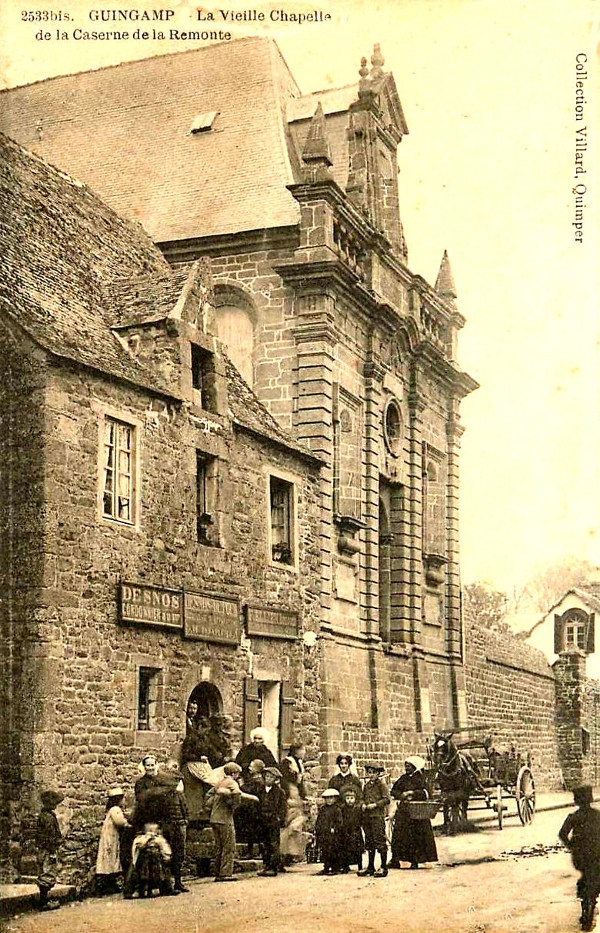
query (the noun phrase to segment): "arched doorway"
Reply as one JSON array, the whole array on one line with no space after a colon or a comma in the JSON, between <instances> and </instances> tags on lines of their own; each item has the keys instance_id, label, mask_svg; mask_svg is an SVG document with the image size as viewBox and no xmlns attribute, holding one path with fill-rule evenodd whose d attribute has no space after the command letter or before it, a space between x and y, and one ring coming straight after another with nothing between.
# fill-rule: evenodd
<instances>
[{"instance_id":1,"label":"arched doorway","mask_svg":"<svg viewBox=\"0 0 600 933\"><path fill-rule=\"evenodd\" d=\"M197 761L207 757L212 767L220 766L231 755L231 717L224 714L222 697L218 688L212 683L203 681L197 684L191 692L187 702L185 721L185 737L182 748L182 762Z\"/></svg>"},{"instance_id":2,"label":"arched doorway","mask_svg":"<svg viewBox=\"0 0 600 933\"><path fill-rule=\"evenodd\" d=\"M196 706L195 719L205 718L222 713L223 709L223 701L219 690L215 685L207 681L203 681L195 686L188 699L187 708L188 714L192 705ZM187 721L186 723L186 734L187 732Z\"/></svg>"}]
</instances>

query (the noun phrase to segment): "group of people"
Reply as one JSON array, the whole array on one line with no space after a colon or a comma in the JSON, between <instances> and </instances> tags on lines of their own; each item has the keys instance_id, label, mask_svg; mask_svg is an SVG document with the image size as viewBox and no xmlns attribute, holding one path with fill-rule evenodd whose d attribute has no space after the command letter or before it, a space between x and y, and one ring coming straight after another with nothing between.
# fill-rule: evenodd
<instances>
[{"instance_id":1,"label":"group of people","mask_svg":"<svg viewBox=\"0 0 600 933\"><path fill-rule=\"evenodd\" d=\"M364 783L359 778L350 753L337 756L337 771L329 780L315 824L315 844L324 865L319 874L347 873L356 864L359 876L383 877L406 861L414 870L420 863L437 861L436 846L430 819L415 817L411 803L428 800L424 759L413 755L405 760L405 771L389 789L383 779L384 765L366 763ZM293 745L279 765L265 743L264 732L256 729L249 744L240 750L236 759L215 770L209 795L210 820L215 840L215 881L232 881L237 829L250 851L258 844L263 860L262 876L274 876L284 869L286 860L302 856L307 835L304 831L306 793L304 787L304 745ZM119 891L117 881L124 872L124 897L149 897L156 889L160 894L173 895L187 891L180 878L185 854L187 817L183 783L177 762L171 761L161 770L154 755L146 755L141 762L144 773L134 785L135 807L130 819L123 810L124 794L122 787L110 788L95 867L101 890ZM574 867L581 872L576 891L582 903L581 929L592 931L600 888L600 812L592 808L592 787L582 786L573 791L577 810L565 819L558 836L572 854ZM47 789L40 794L42 807L36 825L36 846L41 909L49 910L60 906L48 898L56 882L58 851L63 837L55 810L64 799L60 791ZM391 862L387 861L386 813L392 800L397 804L392 823ZM363 868L363 854L367 851L367 865ZM377 853L381 863L375 867Z\"/></svg>"},{"instance_id":2,"label":"group of people","mask_svg":"<svg viewBox=\"0 0 600 933\"><path fill-rule=\"evenodd\" d=\"M263 861L261 876L274 876L285 870L286 862L303 856L308 837L304 830L306 792L304 786L304 745L293 745L279 764L266 744L266 730L256 729L251 733L251 741L241 749L235 759L215 768L203 756L199 763L204 787L204 805L214 837L214 877L217 882L236 881L233 872L237 841L246 842L249 856L257 846ZM172 896L189 890L183 885L181 874L185 854L188 817L182 775L176 761L170 761L161 769L155 756L150 754L141 759L143 774L134 785L135 805L131 818L123 810L124 793L121 787L112 788L108 794L105 819L101 830L96 867L99 891L106 893L119 891L119 875L124 874L123 893L126 898L151 896L157 889L159 894Z\"/></svg>"},{"instance_id":3,"label":"group of people","mask_svg":"<svg viewBox=\"0 0 600 933\"><path fill-rule=\"evenodd\" d=\"M323 864L322 874L349 873L351 866L356 865L358 876L386 877L390 868L401 868L401 863L406 862L415 870L421 863L437 861L437 852L431 821L426 818L414 818L409 804L416 801L425 801L429 797L423 772L427 762L419 756L411 756L405 760L405 772L393 785L390 791L383 779L385 767L377 763L366 763L364 783L359 779L351 754L339 754L336 761L338 769L329 781L329 787L321 794L324 802L318 814L315 828L316 842ZM386 818L391 800L396 801L391 842L392 859L388 864L388 843L386 831ZM363 856L366 850L368 863L363 868ZM379 868L375 868L376 856L379 855Z\"/></svg>"}]
</instances>

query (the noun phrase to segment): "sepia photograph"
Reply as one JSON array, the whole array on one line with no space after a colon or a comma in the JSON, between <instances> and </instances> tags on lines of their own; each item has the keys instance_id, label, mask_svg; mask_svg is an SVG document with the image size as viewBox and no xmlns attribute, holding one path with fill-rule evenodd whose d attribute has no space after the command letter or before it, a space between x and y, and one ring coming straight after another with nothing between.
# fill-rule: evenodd
<instances>
[{"instance_id":1,"label":"sepia photograph","mask_svg":"<svg viewBox=\"0 0 600 933\"><path fill-rule=\"evenodd\" d=\"M99 7L91 0L4 1L0 7L0 718L0 915L7 933L438 933L565 933L600 928L600 338L599 82L600 4L595 0L297 0L204 6L192 0Z\"/></svg>"}]
</instances>

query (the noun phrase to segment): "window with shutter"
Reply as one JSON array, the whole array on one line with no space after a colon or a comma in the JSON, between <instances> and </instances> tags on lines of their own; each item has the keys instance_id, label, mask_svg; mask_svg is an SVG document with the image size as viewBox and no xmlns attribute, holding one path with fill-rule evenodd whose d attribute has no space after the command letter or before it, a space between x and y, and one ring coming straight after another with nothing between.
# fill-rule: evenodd
<instances>
[{"instance_id":1,"label":"window with shutter","mask_svg":"<svg viewBox=\"0 0 600 933\"><path fill-rule=\"evenodd\" d=\"M260 725L259 710L259 682L252 677L246 677L244 684L244 743L250 742L250 733Z\"/></svg>"},{"instance_id":2,"label":"window with shutter","mask_svg":"<svg viewBox=\"0 0 600 933\"><path fill-rule=\"evenodd\" d=\"M281 686L280 701L281 705L280 710L280 737L282 750L287 747L294 741L293 726L293 717L295 702L295 694L294 685L288 681L282 681Z\"/></svg>"}]
</instances>

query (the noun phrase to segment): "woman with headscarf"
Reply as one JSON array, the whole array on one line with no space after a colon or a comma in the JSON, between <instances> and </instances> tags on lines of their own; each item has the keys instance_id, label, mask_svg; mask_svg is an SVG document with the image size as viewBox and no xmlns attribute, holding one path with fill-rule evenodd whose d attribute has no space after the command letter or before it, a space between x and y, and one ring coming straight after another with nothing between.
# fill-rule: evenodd
<instances>
[{"instance_id":1,"label":"woman with headscarf","mask_svg":"<svg viewBox=\"0 0 600 933\"><path fill-rule=\"evenodd\" d=\"M337 770L328 782L328 787L338 791L340 803L343 799L344 793L351 788L356 794L356 803L360 804L362 800L363 790L362 783L357 773L354 765L352 756L348 753L339 753L336 759Z\"/></svg>"},{"instance_id":2,"label":"woman with headscarf","mask_svg":"<svg viewBox=\"0 0 600 933\"><path fill-rule=\"evenodd\" d=\"M256 728L251 731L250 736L251 741L242 747L235 758L235 762L241 766L244 780L248 780L248 771L250 763L255 760L261 760L268 767L279 768L278 763L266 743L269 737L268 731L263 728Z\"/></svg>"},{"instance_id":3,"label":"woman with headscarf","mask_svg":"<svg viewBox=\"0 0 600 933\"><path fill-rule=\"evenodd\" d=\"M425 801L429 797L423 772L427 762L419 756L411 756L405 760L405 773L396 781L391 790L391 797L399 802L394 819L391 845L392 859L388 867L393 868L401 868L400 861L409 862L412 869L417 869L421 863L438 861L437 851L430 819L415 819L410 817L408 804L412 801Z\"/></svg>"}]
</instances>

